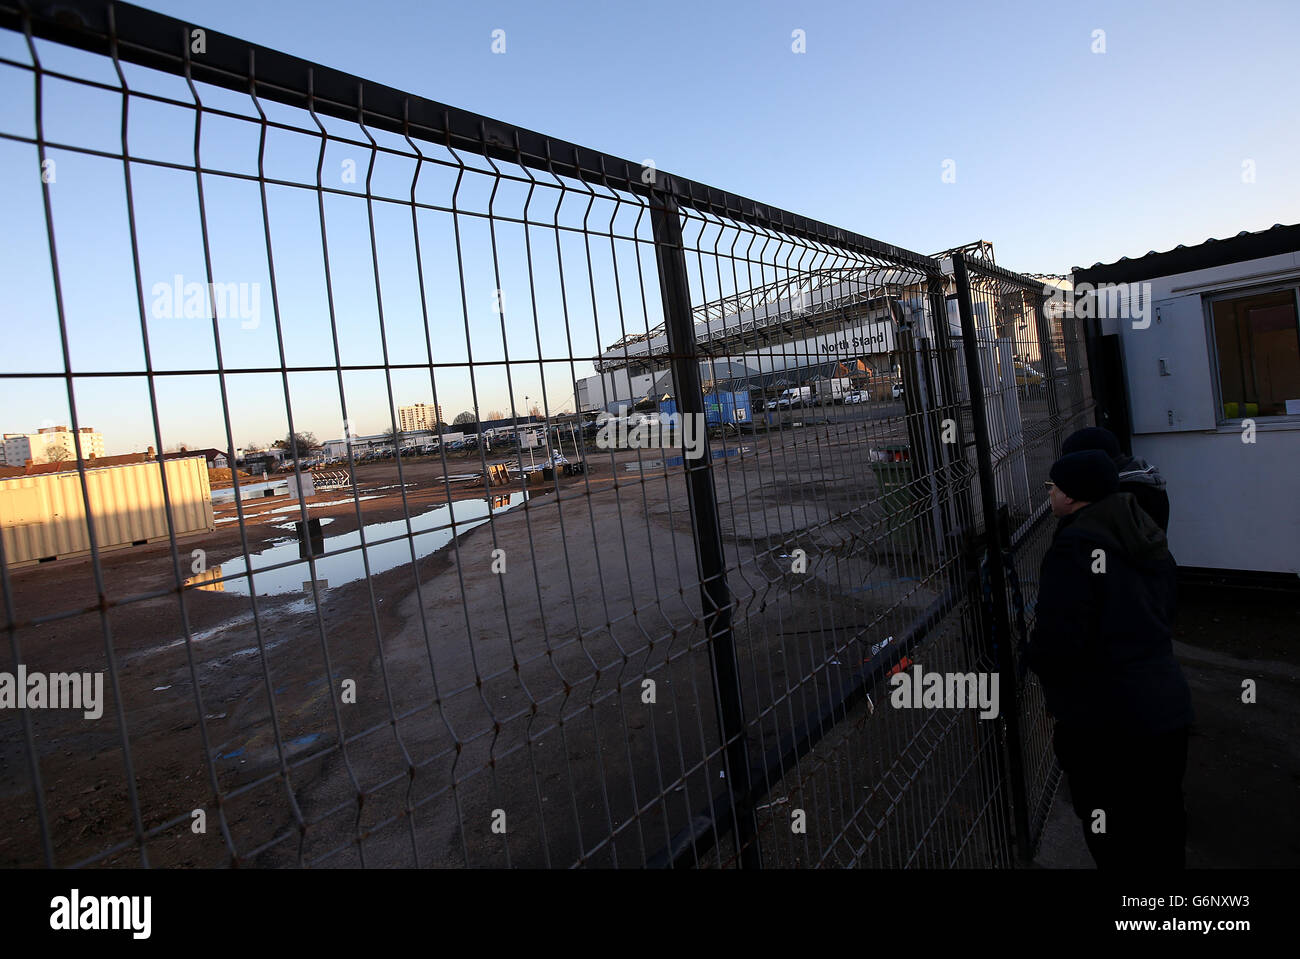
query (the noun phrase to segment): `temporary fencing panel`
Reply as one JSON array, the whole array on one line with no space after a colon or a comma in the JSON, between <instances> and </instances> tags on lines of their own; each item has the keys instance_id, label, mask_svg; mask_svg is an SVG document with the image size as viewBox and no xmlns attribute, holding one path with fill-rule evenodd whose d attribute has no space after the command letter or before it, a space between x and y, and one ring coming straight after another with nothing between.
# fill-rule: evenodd
<instances>
[{"instance_id":1,"label":"temporary fencing panel","mask_svg":"<svg viewBox=\"0 0 1300 959\"><path fill-rule=\"evenodd\" d=\"M281 507L232 496L200 562L171 542L153 561L149 588L92 547L92 579L113 609L41 588L42 569L0 573L7 644L0 670L33 657L32 619L66 619L66 668L108 669L116 724L23 726L25 762L2 784L16 828L3 864L583 866L1006 866L1027 855L1055 780L1033 679L1017 682L1010 630L1022 608L1031 621L1036 559L1046 540L1041 479L1061 436L1089 412L1073 321L1045 319L1035 281L983 264L942 261L641 165L462 111L208 30L197 54L190 24L117 2L0 0L5 81L32 85L31 116L0 131L29 161L22 231L50 256L33 271L62 294L41 323L59 350L4 379L64 383L75 429L79 391L122 376L79 348L87 323L118 316L117 336L149 348L126 372L144 386L123 403L164 442L185 426L175 394L218 414L230 448L266 415L283 437L327 418L342 435L396 426L398 406L419 398L484 419L495 404L524 419L535 405L547 429L589 372L642 384L671 371L673 408L686 425L671 450L572 430L584 470L543 469L527 432L507 456L441 447L431 461L349 462L327 495L345 501L305 549L266 519L307 524L325 507L318 496ZM751 396L838 367L902 370L902 396L882 386L866 402L742 415ZM1002 707L928 703L912 694L930 672L1001 686ZM47 160L100 177L119 205L101 215L37 175ZM90 755L109 786L82 801L94 829L60 820L40 784L56 777L78 796ZM115 116L108 141L45 115L47 90ZM1039 350L1064 354L1042 385L1017 383L1015 357L1036 334ZM106 274L70 243L93 220L100 248L125 251L120 269ZM730 379L718 412L746 428L712 430L700 363ZM1022 552L986 563L1000 502ZM172 317L192 276L205 310L179 327ZM208 814L206 834L190 829L194 809Z\"/></svg>"}]
</instances>

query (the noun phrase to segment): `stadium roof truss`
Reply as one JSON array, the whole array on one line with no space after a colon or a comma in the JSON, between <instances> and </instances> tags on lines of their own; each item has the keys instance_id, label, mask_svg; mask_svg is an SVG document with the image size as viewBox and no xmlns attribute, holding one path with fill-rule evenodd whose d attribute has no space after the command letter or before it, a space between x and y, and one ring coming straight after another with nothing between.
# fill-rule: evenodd
<instances>
[{"instance_id":1,"label":"stadium roof truss","mask_svg":"<svg viewBox=\"0 0 1300 959\"><path fill-rule=\"evenodd\" d=\"M709 301L693 308L697 343L702 353L722 356L739 354L747 342L804 331L834 320L849 319L849 315L891 296L897 296L909 288L923 288L927 276L919 270L894 265L868 264L858 266L797 273L740 293ZM669 347L662 323L647 332L626 336L607 349L595 366L602 373L669 353ZM887 305L878 319L890 318Z\"/></svg>"}]
</instances>

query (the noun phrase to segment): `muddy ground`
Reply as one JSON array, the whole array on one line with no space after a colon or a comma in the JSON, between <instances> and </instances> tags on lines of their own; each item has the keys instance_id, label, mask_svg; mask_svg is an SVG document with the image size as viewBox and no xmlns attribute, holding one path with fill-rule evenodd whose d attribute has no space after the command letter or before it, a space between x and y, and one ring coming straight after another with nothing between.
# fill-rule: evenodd
<instances>
[{"instance_id":1,"label":"muddy ground","mask_svg":"<svg viewBox=\"0 0 1300 959\"><path fill-rule=\"evenodd\" d=\"M242 525L231 504L217 508L217 530L178 542L180 579L167 542L101 554L106 608L97 608L93 563L70 560L10 572L17 643L28 671L102 671L112 687L105 651L111 644L118 683L98 721L56 709L5 712L0 782L11 825L0 840L0 864L43 863L42 834L50 835L55 863L140 863L140 836L151 865L266 864L640 864L691 819L721 783L712 674L700 624L700 591L685 483L670 451L604 453L589 460L593 471L554 483L503 489L489 521L482 485L450 484L473 528L406 532L380 525L445 510L449 487L440 460L404 462L400 486L395 462L359 468L357 500L326 491L309 500L309 515L327 520L315 594L289 527L301 513L283 498L247 501ZM825 648L855 644L843 661L860 663L893 626L935 595L930 585L899 580L885 553L863 551L886 528L871 498L867 448L904 439L897 408L831 411L832 423L714 442L731 450L718 466L719 520L728 545L749 717L770 733L811 709L829 684ZM253 577L292 590L249 600L240 557L288 550L293 566ZM359 549L331 556L361 524L367 529L367 557L404 549L404 561L365 577ZM788 581L792 536L811 556L809 575L794 588ZM47 825L41 828L23 720L31 722ZM830 596L837 582L867 582L876 569L883 589ZM830 555L855 535L860 555ZM207 574L194 576L192 554L204 550ZM655 682L655 703L644 702L646 678ZM447 475L475 467L449 462ZM6 647L0 670L15 668ZM375 546L376 530L396 541Z\"/></svg>"},{"instance_id":2,"label":"muddy ground","mask_svg":"<svg viewBox=\"0 0 1300 959\"><path fill-rule=\"evenodd\" d=\"M638 866L652 860L700 818L726 782L689 499L675 451L603 452L588 457L591 472L552 483L496 489L445 481L441 460L359 467L357 499L327 491L309 501L309 515L327 520L316 576L297 556L292 523L300 513L283 498L245 504L245 519L179 543L179 578L167 543L102 554L105 606L99 609L91 561L71 560L10 572L15 640L28 671L116 671L101 720L59 710L13 710L0 715L0 790L9 823L0 839L0 866L28 865L59 864L198 866L229 865ZM783 865L981 865L998 854L1000 819L979 786L991 763L986 729L959 711L895 710L862 701L802 760L780 755L779 745L936 602L953 570L934 564L927 515L885 501L871 449L907 441L899 405L787 414L781 430L713 441L715 484L750 757L773 756L772 789L759 814L766 856ZM920 650L928 669L974 669L961 610L940 621ZM1044 409L1029 409L1029 476L1051 461ZM254 556L256 604L247 596L244 553ZM788 823L793 808L807 812L808 833L793 835ZM1011 494L1041 495L1007 470ZM0 671L15 669L12 648L0 649ZM38 758L39 790L33 788L29 733ZM369 577L354 542L365 529ZM191 570L195 548L205 551L206 574ZM726 862L726 843L699 864ZM448 464L447 475L469 472L470 461Z\"/></svg>"}]
</instances>

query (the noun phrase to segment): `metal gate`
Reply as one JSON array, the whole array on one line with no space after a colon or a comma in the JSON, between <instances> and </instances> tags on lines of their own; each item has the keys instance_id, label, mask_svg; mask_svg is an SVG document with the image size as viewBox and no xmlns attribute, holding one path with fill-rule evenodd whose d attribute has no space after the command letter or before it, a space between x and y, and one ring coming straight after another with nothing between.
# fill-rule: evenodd
<instances>
[{"instance_id":1,"label":"metal gate","mask_svg":"<svg viewBox=\"0 0 1300 959\"><path fill-rule=\"evenodd\" d=\"M0 571L6 640L0 670L103 676L102 717L64 710L5 712L2 793L16 825L0 853L5 865L864 866L1009 866L1030 854L1056 783L1045 716L1034 679L1018 676L1017 644L1032 621L1037 563L1050 534L1043 481L1063 435L1088 420L1086 356L1073 318L1049 309L1050 286L965 256L927 257L660 171L465 112L123 3L0 1L0 70L6 91L30 90L31 114L7 113L1 133L17 228L35 252L4 275L41 329L0 368L5 396L58 397L73 432L114 406L159 452L185 438L204 413L232 454L253 429L281 431L295 475L309 471L299 432L328 423L344 452L331 492L279 506L270 483L249 500L236 470L214 534L108 555L93 546L89 563ZM997 714L907 700L895 675L998 677ZM413 401L461 406L482 441L403 446L398 408ZM579 413L594 387L601 407L627 392L632 409L588 423ZM324 517L323 537L301 541L271 530ZM541 465L519 426L544 426ZM985 529L997 529L1008 552L989 561Z\"/></svg>"}]
</instances>

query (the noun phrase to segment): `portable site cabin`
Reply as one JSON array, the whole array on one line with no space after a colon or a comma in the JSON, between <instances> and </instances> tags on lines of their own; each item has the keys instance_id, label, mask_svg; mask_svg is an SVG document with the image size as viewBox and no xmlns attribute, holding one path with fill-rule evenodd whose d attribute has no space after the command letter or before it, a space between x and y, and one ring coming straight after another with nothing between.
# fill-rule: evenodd
<instances>
[{"instance_id":1,"label":"portable site cabin","mask_svg":"<svg viewBox=\"0 0 1300 959\"><path fill-rule=\"evenodd\" d=\"M0 540L6 565L16 568L91 553L90 531L86 518L87 499L94 524L96 547L101 552L164 540L169 537L169 502L171 529L179 537L215 529L207 465L201 454L190 457L86 469L84 489L80 473L73 469L34 475L17 476L0 481ZM167 494L164 498L162 471L166 470Z\"/></svg>"},{"instance_id":2,"label":"portable site cabin","mask_svg":"<svg viewBox=\"0 0 1300 959\"><path fill-rule=\"evenodd\" d=\"M1293 224L1074 271L1076 316L1087 317L1094 335L1093 391L1098 401L1098 423L1111 429L1132 454L1156 465L1167 480L1171 509L1168 541L1180 568L1251 573L1256 581L1300 572L1300 227Z\"/></svg>"},{"instance_id":3,"label":"portable site cabin","mask_svg":"<svg viewBox=\"0 0 1300 959\"><path fill-rule=\"evenodd\" d=\"M748 380L756 374L743 364L720 360L714 360L701 364L701 381L707 426L747 424L751 421L751 400ZM672 370L666 370L658 375L652 387L652 392L647 399L653 401L660 415L674 415L678 412Z\"/></svg>"},{"instance_id":4,"label":"portable site cabin","mask_svg":"<svg viewBox=\"0 0 1300 959\"><path fill-rule=\"evenodd\" d=\"M742 425L751 422L751 400L749 392L739 391L712 391L704 393L705 419L708 426ZM658 406L659 412L664 415L676 415L677 409L675 398L670 394L665 393L660 399Z\"/></svg>"}]
</instances>

